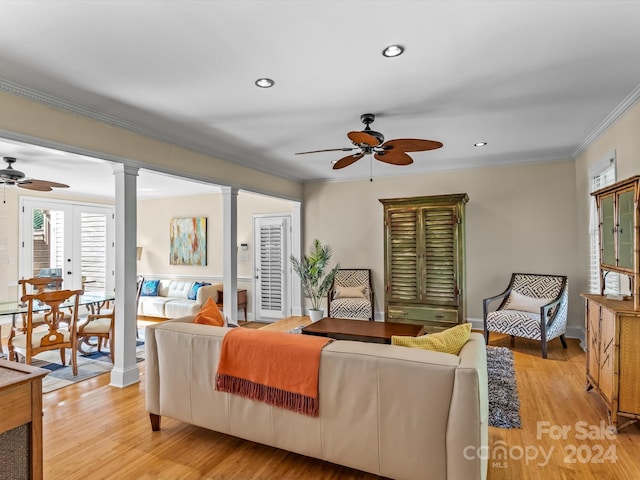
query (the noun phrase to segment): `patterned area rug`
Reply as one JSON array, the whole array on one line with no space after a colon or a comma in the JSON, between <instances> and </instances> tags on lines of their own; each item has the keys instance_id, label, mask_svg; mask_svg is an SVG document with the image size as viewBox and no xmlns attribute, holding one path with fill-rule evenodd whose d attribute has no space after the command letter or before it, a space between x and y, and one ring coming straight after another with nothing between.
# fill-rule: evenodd
<instances>
[{"instance_id":1,"label":"patterned area rug","mask_svg":"<svg viewBox=\"0 0 640 480\"><path fill-rule=\"evenodd\" d=\"M61 365L59 351L52 351L44 352L33 358L32 365L34 366L46 369L52 372L44 377L42 383L43 393L47 393L67 386L72 384L110 372L113 366L110 359L109 348L103 348L101 352L93 351L88 355L78 354L78 375L74 377L70 363L70 350L67 350L66 359L67 366ZM137 363L144 359L144 342L138 340L136 350Z\"/></svg>"},{"instance_id":2,"label":"patterned area rug","mask_svg":"<svg viewBox=\"0 0 640 480\"><path fill-rule=\"evenodd\" d=\"M521 422L519 411L520 406L515 376L514 360L512 351L505 347L497 347L487 346L488 389L489 401L489 426L504 428L521 428Z\"/></svg>"}]
</instances>

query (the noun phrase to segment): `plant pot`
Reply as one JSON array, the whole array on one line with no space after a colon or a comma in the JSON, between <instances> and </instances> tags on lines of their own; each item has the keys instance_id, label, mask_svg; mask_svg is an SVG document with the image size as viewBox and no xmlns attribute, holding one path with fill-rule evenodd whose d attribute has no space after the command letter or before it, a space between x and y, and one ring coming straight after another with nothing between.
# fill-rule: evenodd
<instances>
[{"instance_id":1,"label":"plant pot","mask_svg":"<svg viewBox=\"0 0 640 480\"><path fill-rule=\"evenodd\" d=\"M323 318L324 314L324 310L317 310L309 309L308 313L312 323L317 321Z\"/></svg>"}]
</instances>

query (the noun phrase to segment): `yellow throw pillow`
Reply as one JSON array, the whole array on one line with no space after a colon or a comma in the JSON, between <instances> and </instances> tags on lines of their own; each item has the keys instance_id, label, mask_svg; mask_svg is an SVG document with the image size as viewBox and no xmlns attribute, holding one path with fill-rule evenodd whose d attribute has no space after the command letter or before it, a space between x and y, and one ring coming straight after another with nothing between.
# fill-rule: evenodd
<instances>
[{"instance_id":1,"label":"yellow throw pillow","mask_svg":"<svg viewBox=\"0 0 640 480\"><path fill-rule=\"evenodd\" d=\"M335 291L334 298L338 299L339 298L365 298L365 292L366 288L364 286L352 287L344 287L340 286L342 287L337 287Z\"/></svg>"},{"instance_id":2,"label":"yellow throw pillow","mask_svg":"<svg viewBox=\"0 0 640 480\"><path fill-rule=\"evenodd\" d=\"M472 323L465 323L437 333L429 334L418 337L404 336L392 336L391 341L392 345L395 345L430 350L457 355L470 337Z\"/></svg>"},{"instance_id":3,"label":"yellow throw pillow","mask_svg":"<svg viewBox=\"0 0 640 480\"><path fill-rule=\"evenodd\" d=\"M217 305L210 297L200 310L196 316L193 323L200 324L210 325L215 326L224 326L224 318Z\"/></svg>"}]
</instances>

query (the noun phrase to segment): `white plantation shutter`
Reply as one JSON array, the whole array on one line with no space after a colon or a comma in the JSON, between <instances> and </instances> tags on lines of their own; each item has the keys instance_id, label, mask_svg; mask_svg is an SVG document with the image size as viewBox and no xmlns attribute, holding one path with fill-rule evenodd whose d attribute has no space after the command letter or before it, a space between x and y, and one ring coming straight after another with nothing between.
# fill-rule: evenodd
<instances>
[{"instance_id":1,"label":"white plantation shutter","mask_svg":"<svg viewBox=\"0 0 640 480\"><path fill-rule=\"evenodd\" d=\"M600 260L599 241L599 221L595 198L590 195L590 224L589 228L590 240L589 288L590 292L600 294L600 273L599 264ZM592 192L612 184L616 182L615 159L614 155L606 162L606 166L594 169L590 173L590 192ZM619 293L619 275L615 273L609 273L606 278L605 287L605 293Z\"/></svg>"},{"instance_id":2,"label":"white plantation shutter","mask_svg":"<svg viewBox=\"0 0 640 480\"><path fill-rule=\"evenodd\" d=\"M285 265L287 260L286 229L288 224L286 219L282 217L268 218L257 218L257 227L259 255L256 263L257 291L257 312L260 318L284 318L286 309L285 288Z\"/></svg>"}]
</instances>

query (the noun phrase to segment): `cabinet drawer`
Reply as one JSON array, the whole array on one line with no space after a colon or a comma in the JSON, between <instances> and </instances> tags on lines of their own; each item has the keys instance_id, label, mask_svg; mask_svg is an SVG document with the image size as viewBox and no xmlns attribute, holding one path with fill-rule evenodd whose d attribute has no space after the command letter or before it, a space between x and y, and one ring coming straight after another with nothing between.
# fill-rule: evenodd
<instances>
[{"instance_id":1,"label":"cabinet drawer","mask_svg":"<svg viewBox=\"0 0 640 480\"><path fill-rule=\"evenodd\" d=\"M401 306L396 306L388 305L388 321L397 321L416 320L434 322L458 323L458 314L457 310L430 307L405 305Z\"/></svg>"}]
</instances>

